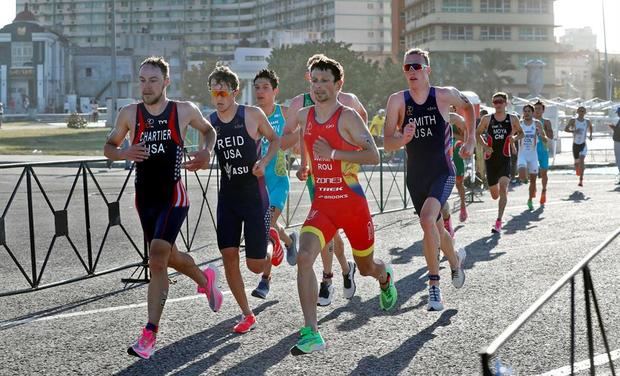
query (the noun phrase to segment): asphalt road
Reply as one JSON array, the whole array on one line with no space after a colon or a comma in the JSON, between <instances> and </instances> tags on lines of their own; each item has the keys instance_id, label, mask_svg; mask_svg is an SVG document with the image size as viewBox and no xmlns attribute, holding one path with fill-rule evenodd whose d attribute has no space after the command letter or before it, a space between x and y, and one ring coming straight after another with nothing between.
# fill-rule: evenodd
<instances>
[{"instance_id":1,"label":"asphalt road","mask_svg":"<svg viewBox=\"0 0 620 376\"><path fill-rule=\"evenodd\" d=\"M294 358L288 353L303 322L296 291L295 270L286 263L274 270L271 295L264 301L249 297L260 322L256 329L240 337L230 332L240 313L230 293L226 292L224 306L218 314L210 311L204 297L195 294L195 287L187 277L170 274L173 280L158 339L158 351L149 362L126 356L125 348L135 340L146 318L146 286L138 285L124 290L119 278L129 276L128 270L45 290L0 298L0 375L30 374L61 375L73 374L164 375L224 374L237 375L278 374L429 375L469 375L481 373L478 351L500 333L542 293L620 225L619 186L614 185L613 168L587 170L584 188L576 187L576 177L566 170L551 173L547 206L530 211L526 207L527 187L515 186L510 192L503 234L494 237L489 230L496 216L496 204L486 193L468 207L470 217L465 224L457 224L457 242L467 250L465 287L459 291L451 287L447 262L441 272L446 309L439 313L426 311L426 270L421 247L422 232L412 209L376 216L376 256L393 264L399 296L396 309L389 313L380 312L376 281L357 275L357 295L350 301L343 298L338 276L335 301L329 307L318 308L320 329L329 346L325 352ZM518 374L540 374L569 365L569 288L564 288L499 352L500 359ZM616 277L620 266L620 243L618 239L590 265L611 349L620 349L620 280ZM42 192L35 193L37 265L40 269L54 234L54 221L50 211L64 208L75 171L68 169L41 169L36 172L50 202L49 206ZM107 241L103 242L108 213L100 192L88 191L93 249L102 249L98 270L138 261L139 256L118 226L110 228ZM26 214L26 198L22 186L7 212L5 221L7 243L30 274ZM64 236L53 246L41 282L46 283L68 278L84 270ZM222 271L211 222L204 219L199 225L191 255L202 265L212 261ZM78 181L75 196L68 202L68 228L78 251L85 258L82 180ZM1 292L28 286L4 248L0 247ZM587 359L582 278L577 278L577 362ZM131 203L131 181L120 203L121 220L129 235L139 243L139 226ZM115 197L123 181L123 170L92 170L105 196ZM5 207L20 173L3 171L0 183L0 203ZM301 184L293 184L294 197L303 197L291 222L301 222L308 205ZM193 216L197 216L200 203L198 188L192 182ZM403 207L401 195L390 193L388 208ZM259 278L243 270L247 290L254 288ZM597 331L595 354L604 350ZM214 192L207 193L209 204L214 205ZM319 260L314 267L318 275L321 269Z\"/></svg>"}]
</instances>

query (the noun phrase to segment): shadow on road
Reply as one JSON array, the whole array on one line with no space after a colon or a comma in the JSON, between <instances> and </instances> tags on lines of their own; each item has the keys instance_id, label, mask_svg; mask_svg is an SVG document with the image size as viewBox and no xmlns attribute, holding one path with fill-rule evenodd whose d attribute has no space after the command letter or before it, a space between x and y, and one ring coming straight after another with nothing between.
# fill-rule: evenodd
<instances>
[{"instance_id":1,"label":"shadow on road","mask_svg":"<svg viewBox=\"0 0 620 376\"><path fill-rule=\"evenodd\" d=\"M576 203L581 203L581 202L590 200L590 197L585 196L583 192L579 191L575 191L571 194L570 194L568 198L564 199L561 200L564 201L572 201Z\"/></svg>"},{"instance_id":2,"label":"shadow on road","mask_svg":"<svg viewBox=\"0 0 620 376\"><path fill-rule=\"evenodd\" d=\"M398 374L405 370L420 349L428 342L432 340L438 335L433 332L438 328L447 326L451 324L451 318L459 312L454 309L450 309L443 312L437 321L417 334L409 338L398 347L389 353L379 357L373 355L362 358L355 369L351 371L350 375L363 375Z\"/></svg>"},{"instance_id":3,"label":"shadow on road","mask_svg":"<svg viewBox=\"0 0 620 376\"><path fill-rule=\"evenodd\" d=\"M226 355L239 349L240 343L231 343L224 346L208 357L195 361L199 357L225 343L229 340L238 336L230 331L239 317L233 317L203 331L182 339L156 351L152 358L148 360L139 359L134 364L114 375L148 375L152 376L168 374L188 364L186 368L173 373L177 375L195 375L205 373ZM278 303L277 300L264 303L254 309L254 314L258 315L268 308ZM289 352L283 351L285 355Z\"/></svg>"},{"instance_id":4,"label":"shadow on road","mask_svg":"<svg viewBox=\"0 0 620 376\"><path fill-rule=\"evenodd\" d=\"M503 229L505 234L513 234L519 231L523 231L538 226L529 226L533 222L538 222L542 220L541 215L544 211L544 207L541 206L536 209L532 211L526 209L518 215L514 216L508 221L504 224Z\"/></svg>"}]
</instances>

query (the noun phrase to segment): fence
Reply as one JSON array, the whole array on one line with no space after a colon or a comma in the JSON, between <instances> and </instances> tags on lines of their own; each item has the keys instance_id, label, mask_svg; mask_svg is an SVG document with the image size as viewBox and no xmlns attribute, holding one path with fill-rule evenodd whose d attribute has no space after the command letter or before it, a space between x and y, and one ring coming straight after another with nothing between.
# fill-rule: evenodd
<instances>
[{"instance_id":1,"label":"fence","mask_svg":"<svg viewBox=\"0 0 620 376\"><path fill-rule=\"evenodd\" d=\"M620 227L614 233L582 259L579 263L563 276L540 297L507 328L487 347L481 350L480 354L482 365L482 372L484 376L488 376L501 373L493 373L490 364L491 358L496 355L499 349L518 332L521 327L533 317L561 288L570 282L570 302L571 306L570 313L570 370L571 375L575 374L575 337L576 333L575 326L575 278L581 271L584 281L585 312L586 318L588 351L591 375L595 374L594 340L592 306L593 305L600 330L606 354L610 364L611 374L615 376L615 370L609 345L600 309L593 284L589 263L612 243L620 234Z\"/></svg>"}]
</instances>

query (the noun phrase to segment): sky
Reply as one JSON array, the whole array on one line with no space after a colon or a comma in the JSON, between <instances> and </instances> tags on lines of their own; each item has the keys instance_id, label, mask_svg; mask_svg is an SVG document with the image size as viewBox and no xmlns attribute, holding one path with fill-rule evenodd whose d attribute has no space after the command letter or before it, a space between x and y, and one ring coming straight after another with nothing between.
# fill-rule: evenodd
<instances>
[{"instance_id":1,"label":"sky","mask_svg":"<svg viewBox=\"0 0 620 376\"><path fill-rule=\"evenodd\" d=\"M603 51L604 42L603 39L603 31L602 2L604 2L605 10L605 19L607 35L607 48L609 53L615 53L620 54L620 11L620 0L555 0L554 5L555 23L558 27L555 31L556 36L564 35L564 28L575 28L587 26L591 27L597 36L597 45L599 50ZM15 0L0 0L0 27L11 22L15 16Z\"/></svg>"}]
</instances>

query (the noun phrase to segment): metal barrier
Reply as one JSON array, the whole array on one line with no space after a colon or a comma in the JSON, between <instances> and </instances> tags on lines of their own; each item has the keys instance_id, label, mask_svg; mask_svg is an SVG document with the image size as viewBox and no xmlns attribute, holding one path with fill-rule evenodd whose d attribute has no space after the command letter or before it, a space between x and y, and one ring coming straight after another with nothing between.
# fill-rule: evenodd
<instances>
[{"instance_id":1,"label":"metal barrier","mask_svg":"<svg viewBox=\"0 0 620 376\"><path fill-rule=\"evenodd\" d=\"M128 183L133 171L133 166L123 178L121 187L111 185L107 174L93 173L95 166L105 166L106 158L32 163L0 164L3 184L11 184L7 178L13 170L16 177L15 187L0 191L0 202L6 197L4 208L0 217L0 245L17 269L5 271L12 263L0 263L5 286L16 287L25 283L24 287L8 291L0 291L0 297L44 289L135 267L138 278L128 278L125 282L148 281L148 246L144 240L138 218L133 208L133 185ZM219 170L214 161L211 167L198 173L185 172L184 180L193 202L177 244L188 251L215 246L215 221L213 206L216 201L219 187ZM405 159L395 163L386 163L381 149L381 163L376 166L363 166L358 176L366 193L372 215L411 208L406 186ZM309 208L310 203L304 184L293 177L287 207L282 217L287 227L295 226L303 222L307 213L301 206ZM41 253L39 243L49 235L50 239L46 251ZM110 241L110 233L119 229L122 235ZM48 168L61 168L62 171L47 172ZM56 279L49 281L50 267ZM213 178L217 189L209 189ZM68 259L75 261L71 266L66 263ZM20 227L26 221L27 229ZM65 239L68 245L60 245ZM205 224L206 211L209 216ZM65 173L68 166L71 173ZM44 178L52 179L48 183ZM68 251L71 257L64 255ZM42 200L35 198L42 195Z\"/></svg>"},{"instance_id":2,"label":"metal barrier","mask_svg":"<svg viewBox=\"0 0 620 376\"><path fill-rule=\"evenodd\" d=\"M489 376L494 375L490 365L491 359L504 344L515 335L524 324L564 286L569 282L571 287L571 330L570 359L571 375L574 374L575 354L575 278L580 271L583 275L586 319L587 327L588 349L591 375L595 373L594 357L593 320L591 309L591 302L593 304L605 349L610 365L612 375L615 375L615 369L613 365L611 353L592 280L591 274L588 264L612 242L620 235L620 227L614 233L582 259L579 263L563 276L525 311L488 346L480 351L483 376Z\"/></svg>"}]
</instances>

